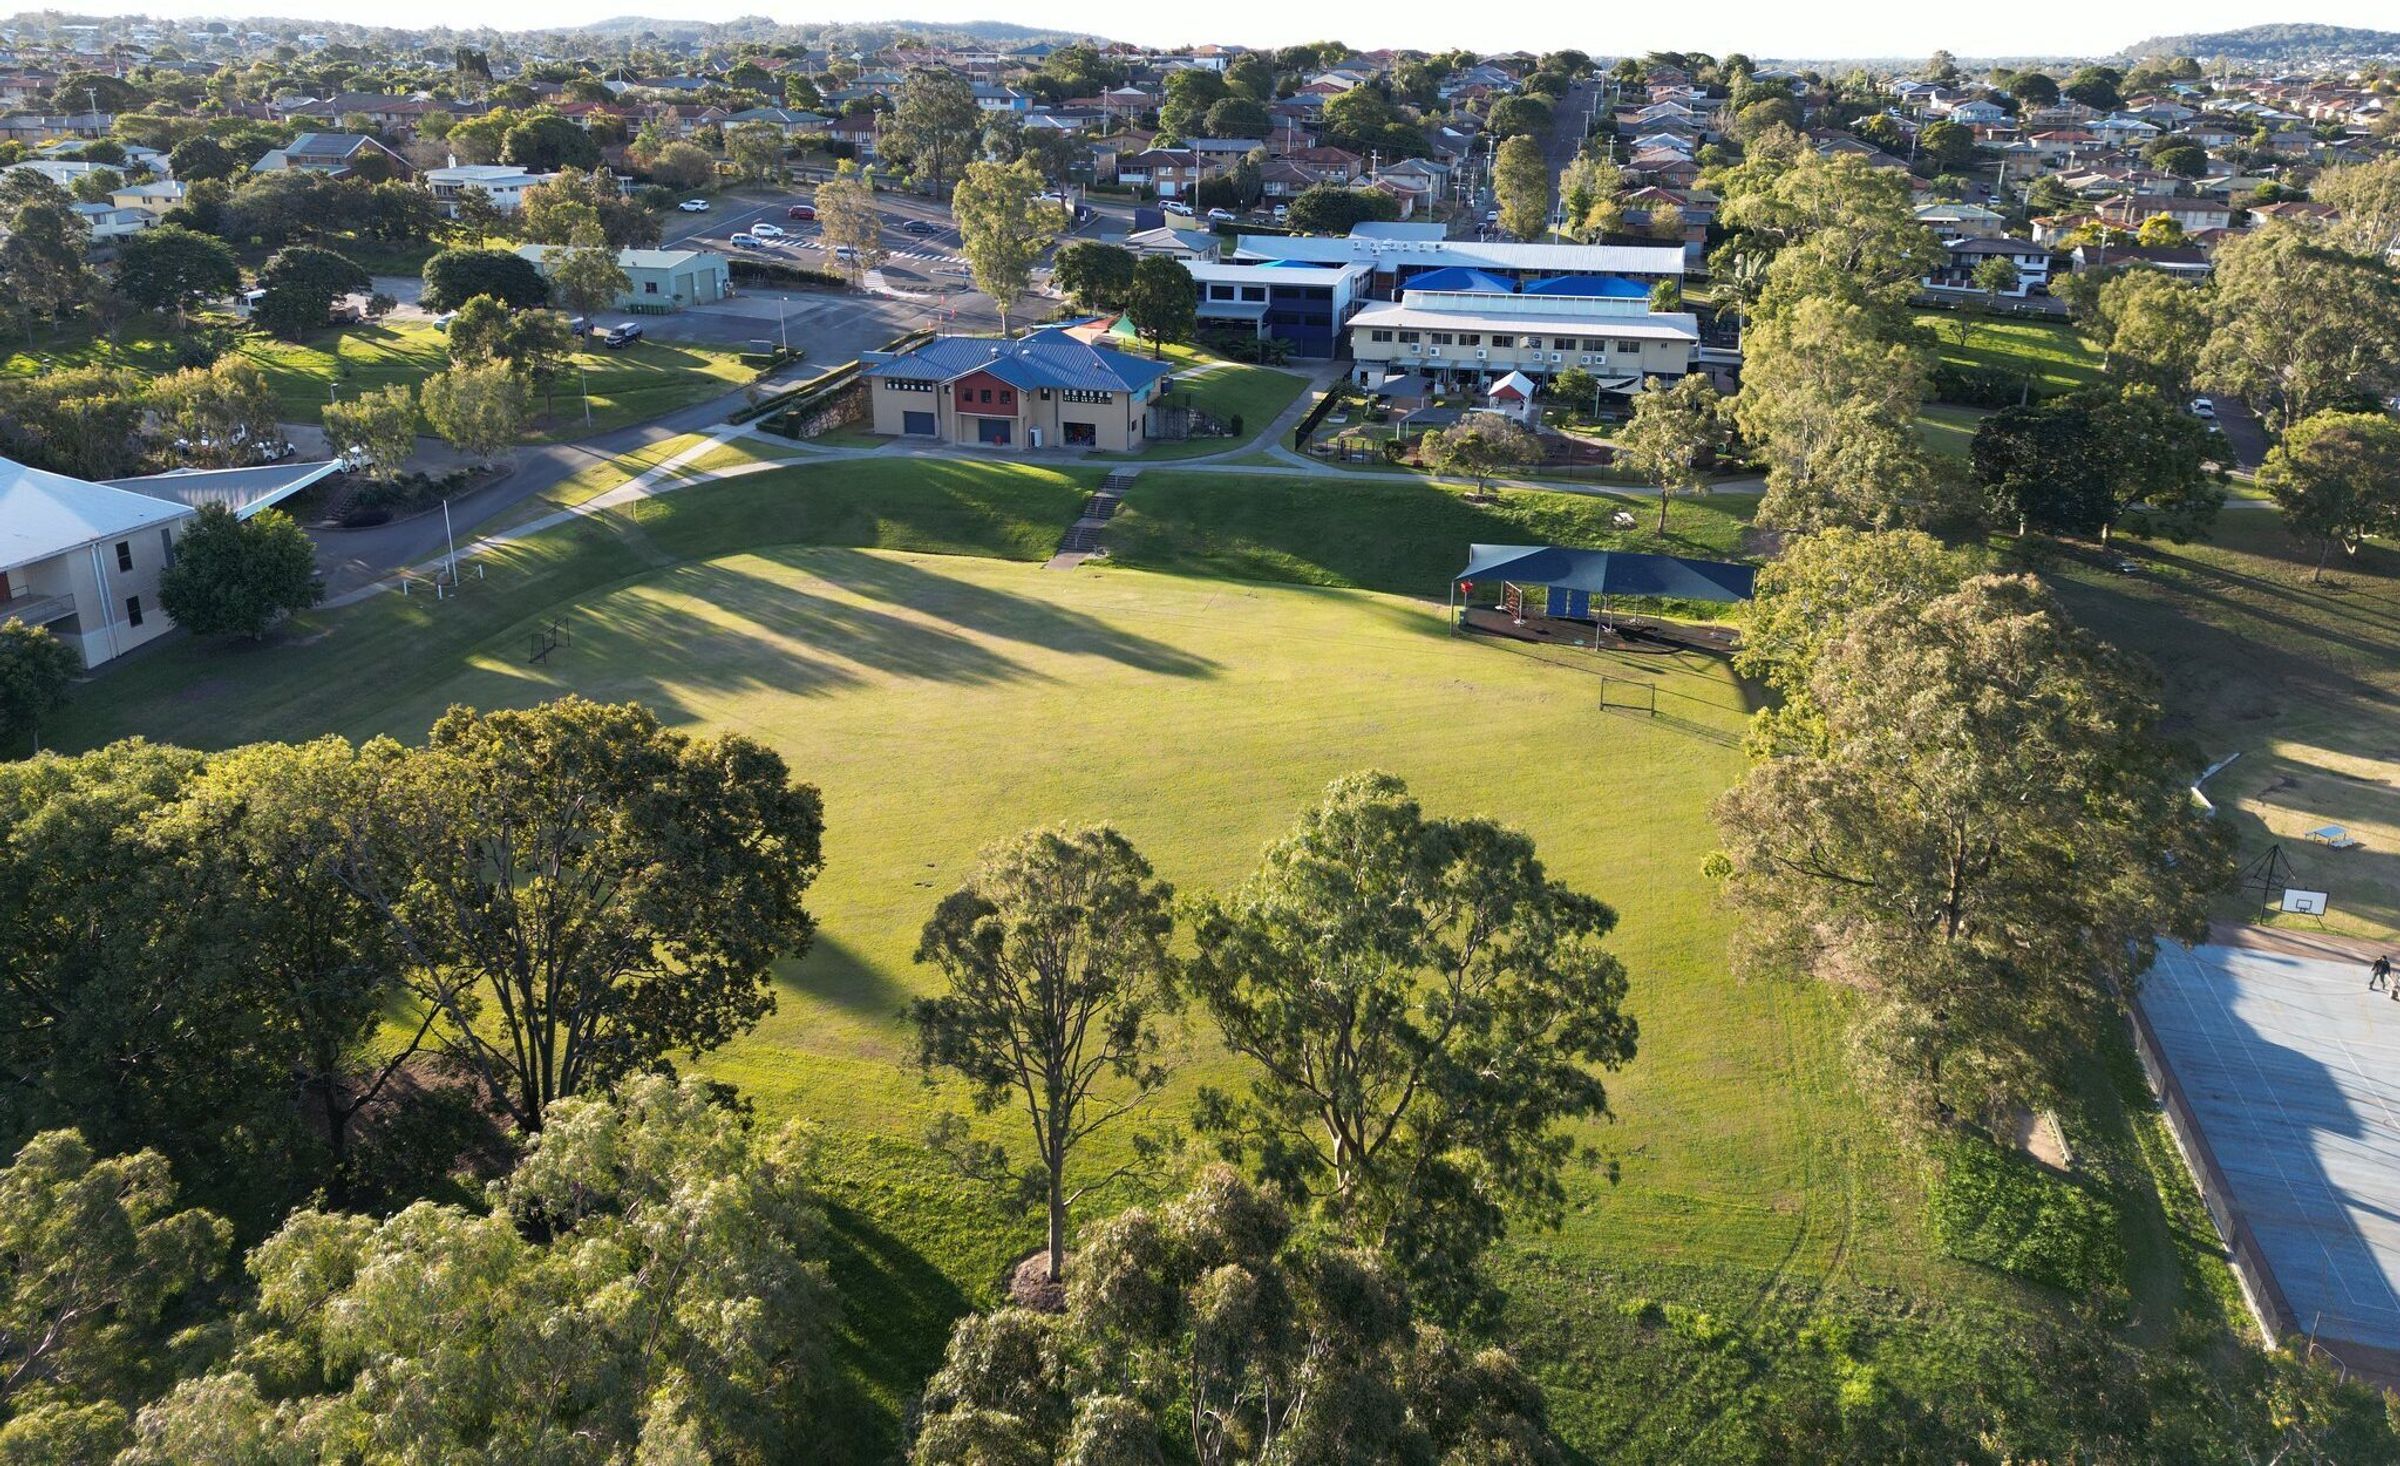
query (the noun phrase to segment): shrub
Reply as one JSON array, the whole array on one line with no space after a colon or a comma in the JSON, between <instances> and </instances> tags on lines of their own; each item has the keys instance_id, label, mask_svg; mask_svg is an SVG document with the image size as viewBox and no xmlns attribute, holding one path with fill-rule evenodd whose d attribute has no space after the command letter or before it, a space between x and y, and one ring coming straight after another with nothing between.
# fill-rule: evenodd
<instances>
[{"instance_id":1,"label":"shrub","mask_svg":"<svg viewBox=\"0 0 2400 1466\"><path fill-rule=\"evenodd\" d=\"M1934 1239L1949 1255L2072 1293L2100 1293L2123 1287L2125 1263L2115 1206L2072 1179L2054 1174L2027 1158L1978 1137L1960 1137L1936 1147L1940 1172L1931 1196Z\"/></svg>"}]
</instances>

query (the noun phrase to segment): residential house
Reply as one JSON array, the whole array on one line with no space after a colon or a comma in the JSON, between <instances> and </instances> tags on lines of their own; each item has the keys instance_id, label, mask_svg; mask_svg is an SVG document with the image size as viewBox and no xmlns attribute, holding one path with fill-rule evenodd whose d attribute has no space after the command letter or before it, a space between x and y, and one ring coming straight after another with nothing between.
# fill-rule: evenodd
<instances>
[{"instance_id":1,"label":"residential house","mask_svg":"<svg viewBox=\"0 0 2400 1466\"><path fill-rule=\"evenodd\" d=\"M830 139L849 148L853 157L861 162L874 161L878 156L877 142L880 130L881 114L871 112L843 116L831 123L826 132Z\"/></svg>"},{"instance_id":2,"label":"residential house","mask_svg":"<svg viewBox=\"0 0 2400 1466\"><path fill-rule=\"evenodd\" d=\"M1120 452L1139 448L1155 429L1153 409L1171 372L1169 365L1089 343L1055 328L1037 330L1018 340L943 335L903 355L868 353L862 356L874 432L891 436L935 439L952 444L993 448L1086 448Z\"/></svg>"},{"instance_id":3,"label":"residential house","mask_svg":"<svg viewBox=\"0 0 2400 1466\"><path fill-rule=\"evenodd\" d=\"M2213 264L2206 250L2195 246L2141 246L2119 239L2103 244L2086 244L2075 246L2070 257L2075 272L2135 265L2144 265L2176 277L2194 281L2206 279L2213 269Z\"/></svg>"},{"instance_id":4,"label":"residential house","mask_svg":"<svg viewBox=\"0 0 2400 1466\"><path fill-rule=\"evenodd\" d=\"M302 133L285 147L271 150L251 166L254 174L301 170L341 179L355 175L407 179L413 171L405 158L376 139L365 135L333 133Z\"/></svg>"},{"instance_id":5,"label":"residential house","mask_svg":"<svg viewBox=\"0 0 2400 1466\"><path fill-rule=\"evenodd\" d=\"M1989 258L2007 259L2017 270L2017 285L1999 293L2002 298L2020 299L2047 294L2052 255L2047 248L2028 240L1988 236L1945 238L1946 263L1920 281L1926 289L1937 291L1968 291L1983 294L1983 287L1974 279L1975 271Z\"/></svg>"},{"instance_id":6,"label":"residential house","mask_svg":"<svg viewBox=\"0 0 2400 1466\"><path fill-rule=\"evenodd\" d=\"M1122 185L1149 188L1160 198L1180 198L1205 179L1229 171L1231 163L1224 159L1184 149L1150 148L1136 154L1118 157L1116 165L1116 181Z\"/></svg>"},{"instance_id":7,"label":"residential house","mask_svg":"<svg viewBox=\"0 0 2400 1466\"><path fill-rule=\"evenodd\" d=\"M447 217L455 217L461 200L471 191L480 191L501 214L513 214L521 207L526 190L554 180L557 173L536 173L514 165L460 165L453 161L446 166L424 170L420 180L434 196L438 208Z\"/></svg>"},{"instance_id":8,"label":"residential house","mask_svg":"<svg viewBox=\"0 0 2400 1466\"><path fill-rule=\"evenodd\" d=\"M619 250L616 261L628 277L629 285L614 301L613 309L649 313L665 313L726 298L730 288L727 257L707 250L629 249ZM546 244L525 244L515 250L547 278L565 246Z\"/></svg>"},{"instance_id":9,"label":"residential house","mask_svg":"<svg viewBox=\"0 0 2400 1466\"><path fill-rule=\"evenodd\" d=\"M2101 201L2096 208L2097 217L2108 223L2125 228L2137 228L2147 219L2164 214L2188 233L2230 227L2231 209L2228 203L2219 200L2189 197L2161 197L2141 195L2119 195Z\"/></svg>"},{"instance_id":10,"label":"residential house","mask_svg":"<svg viewBox=\"0 0 2400 1466\"><path fill-rule=\"evenodd\" d=\"M47 627L80 655L86 667L97 666L165 633L172 624L158 600L158 576L173 560L176 541L206 503L223 503L245 518L334 472L335 462L184 472L95 483L0 458L0 619Z\"/></svg>"},{"instance_id":11,"label":"residential house","mask_svg":"<svg viewBox=\"0 0 2400 1466\"><path fill-rule=\"evenodd\" d=\"M1938 202L1918 206L1914 212L1917 220L1941 238L1998 238L2007 232L2007 220L2000 213L1982 205L1959 202Z\"/></svg>"}]
</instances>

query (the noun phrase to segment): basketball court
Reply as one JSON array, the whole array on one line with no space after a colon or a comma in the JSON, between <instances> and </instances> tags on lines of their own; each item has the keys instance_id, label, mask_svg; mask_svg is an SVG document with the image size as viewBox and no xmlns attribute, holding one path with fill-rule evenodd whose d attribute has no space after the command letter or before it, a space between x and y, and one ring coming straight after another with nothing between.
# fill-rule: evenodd
<instances>
[{"instance_id":1,"label":"basketball court","mask_svg":"<svg viewBox=\"0 0 2400 1466\"><path fill-rule=\"evenodd\" d=\"M2234 1252L2254 1251L2269 1276L2261 1306L2282 1326L2338 1346L2345 1343L2400 1358L2400 1003L2367 989L2367 958L2334 947L2247 940L2241 945L2164 946L2138 1002L2158 1056L2170 1073L2170 1110L2179 1100L2201 1141L2195 1163L2231 1208Z\"/></svg>"}]
</instances>

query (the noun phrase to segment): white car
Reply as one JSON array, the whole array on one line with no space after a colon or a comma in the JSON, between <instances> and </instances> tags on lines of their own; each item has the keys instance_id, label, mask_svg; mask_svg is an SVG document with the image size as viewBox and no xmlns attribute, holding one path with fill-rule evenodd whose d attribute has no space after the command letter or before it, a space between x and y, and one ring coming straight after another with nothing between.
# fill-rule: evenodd
<instances>
[{"instance_id":1,"label":"white car","mask_svg":"<svg viewBox=\"0 0 2400 1466\"><path fill-rule=\"evenodd\" d=\"M682 211L688 213L704 213L709 211L711 207L710 203L705 199L693 198L681 202L677 207Z\"/></svg>"},{"instance_id":2,"label":"white car","mask_svg":"<svg viewBox=\"0 0 2400 1466\"><path fill-rule=\"evenodd\" d=\"M1231 211L1220 207L1221 208L1211 208L1207 213L1206 218L1213 222L1235 222L1238 216Z\"/></svg>"},{"instance_id":3,"label":"white car","mask_svg":"<svg viewBox=\"0 0 2400 1466\"><path fill-rule=\"evenodd\" d=\"M845 261L855 261L858 257L857 251L852 245L836 245L832 251L835 258Z\"/></svg>"},{"instance_id":4,"label":"white car","mask_svg":"<svg viewBox=\"0 0 2400 1466\"><path fill-rule=\"evenodd\" d=\"M2192 400L2189 406L2190 414L2203 421L2214 421L2218 415L2212 400L2207 397L2199 397Z\"/></svg>"},{"instance_id":5,"label":"white car","mask_svg":"<svg viewBox=\"0 0 2400 1466\"><path fill-rule=\"evenodd\" d=\"M728 242L733 246L739 248L760 248L765 242L750 232L738 232L731 235Z\"/></svg>"},{"instance_id":6,"label":"white car","mask_svg":"<svg viewBox=\"0 0 2400 1466\"><path fill-rule=\"evenodd\" d=\"M1189 218L1194 214L1190 204L1169 200L1161 205L1163 212Z\"/></svg>"},{"instance_id":7,"label":"white car","mask_svg":"<svg viewBox=\"0 0 2400 1466\"><path fill-rule=\"evenodd\" d=\"M784 237L786 231L780 227L772 224L761 223L751 226L748 232L757 237L770 239Z\"/></svg>"}]
</instances>

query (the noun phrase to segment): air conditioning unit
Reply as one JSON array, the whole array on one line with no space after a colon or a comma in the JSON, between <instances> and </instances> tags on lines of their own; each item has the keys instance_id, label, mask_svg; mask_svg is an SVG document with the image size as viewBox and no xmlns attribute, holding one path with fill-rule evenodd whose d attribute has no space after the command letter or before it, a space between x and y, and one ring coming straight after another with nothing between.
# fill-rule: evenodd
<instances>
[{"instance_id":1,"label":"air conditioning unit","mask_svg":"<svg viewBox=\"0 0 2400 1466\"><path fill-rule=\"evenodd\" d=\"M1488 351L1484 349L1477 349L1475 355L1478 360L1488 359Z\"/></svg>"},{"instance_id":2,"label":"air conditioning unit","mask_svg":"<svg viewBox=\"0 0 2400 1466\"><path fill-rule=\"evenodd\" d=\"M1421 353L1423 349L1420 343L1411 343L1408 347L1408 351L1412 354L1416 354Z\"/></svg>"},{"instance_id":3,"label":"air conditioning unit","mask_svg":"<svg viewBox=\"0 0 2400 1466\"><path fill-rule=\"evenodd\" d=\"M1443 353L1440 347L1437 346L1428 348L1427 354L1430 356L1439 356Z\"/></svg>"},{"instance_id":4,"label":"air conditioning unit","mask_svg":"<svg viewBox=\"0 0 2400 1466\"><path fill-rule=\"evenodd\" d=\"M1549 354L1549 361L1553 363L1558 363L1562 361L1562 354L1557 352L1553 352Z\"/></svg>"},{"instance_id":5,"label":"air conditioning unit","mask_svg":"<svg viewBox=\"0 0 2400 1466\"><path fill-rule=\"evenodd\" d=\"M1588 354L1578 355L1577 362L1581 365L1590 365L1593 360L1592 356Z\"/></svg>"}]
</instances>

